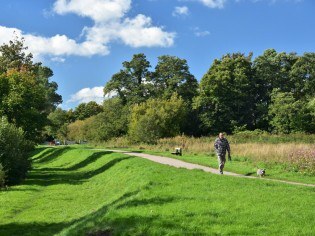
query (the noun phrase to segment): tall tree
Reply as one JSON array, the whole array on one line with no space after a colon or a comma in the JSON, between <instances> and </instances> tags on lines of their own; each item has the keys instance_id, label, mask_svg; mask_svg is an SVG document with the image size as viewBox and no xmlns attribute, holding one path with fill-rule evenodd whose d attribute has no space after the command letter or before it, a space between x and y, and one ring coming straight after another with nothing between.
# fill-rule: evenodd
<instances>
[{"instance_id":1,"label":"tall tree","mask_svg":"<svg viewBox=\"0 0 315 236\"><path fill-rule=\"evenodd\" d=\"M32 62L33 57L31 53L26 53L27 47L24 46L24 39L20 40L17 36L14 40L10 40L8 44L4 44L0 46L0 74L7 72L9 70L14 69L18 71L24 70L25 71L31 70L31 69L33 65L33 60Z\"/></svg>"},{"instance_id":2,"label":"tall tree","mask_svg":"<svg viewBox=\"0 0 315 236\"><path fill-rule=\"evenodd\" d=\"M77 106L74 111L74 115L77 121L78 120L83 120L90 117L98 114L102 112L103 111L103 107L95 102L96 101L91 101L87 103L82 103Z\"/></svg>"},{"instance_id":3,"label":"tall tree","mask_svg":"<svg viewBox=\"0 0 315 236\"><path fill-rule=\"evenodd\" d=\"M269 107L269 114L271 117L270 123L273 127L276 132L288 134L292 132L309 132L313 129L314 132L314 125L312 121L312 117L310 109L307 107L307 103L295 99L292 92L280 92L279 89L274 89L271 95L271 104Z\"/></svg>"},{"instance_id":4,"label":"tall tree","mask_svg":"<svg viewBox=\"0 0 315 236\"><path fill-rule=\"evenodd\" d=\"M150 64L147 60L145 54L135 54L131 61L127 61L123 62L123 69L119 72L113 75L110 81L105 85L104 90L104 94L112 93L113 92L117 93L120 98L124 104L132 104L142 102L151 96L152 85L151 83L151 73L149 72Z\"/></svg>"},{"instance_id":5,"label":"tall tree","mask_svg":"<svg viewBox=\"0 0 315 236\"><path fill-rule=\"evenodd\" d=\"M262 129L267 130L269 126L268 113L269 106L271 102L271 94L274 89L277 89L282 92L292 92L296 86L295 82L291 78L291 70L293 66L298 59L298 56L294 53L286 54L288 53L278 53L273 49L268 49L262 54L264 55L259 56L254 60L253 65L255 84L256 91L255 92L255 101L256 105L255 114L255 123L256 127Z\"/></svg>"},{"instance_id":6,"label":"tall tree","mask_svg":"<svg viewBox=\"0 0 315 236\"><path fill-rule=\"evenodd\" d=\"M190 73L188 65L186 60L173 56L163 55L158 58L158 62L155 68L154 77L154 83L157 96L162 96L165 98L170 98L173 94L175 92L185 100L191 102L194 96L196 96L198 87L198 83L194 76Z\"/></svg>"},{"instance_id":7,"label":"tall tree","mask_svg":"<svg viewBox=\"0 0 315 236\"><path fill-rule=\"evenodd\" d=\"M200 95L195 100L195 108L199 109L202 123L205 133L222 131L231 132L235 129L242 127L253 128L253 109L254 111L253 94L252 92L254 87L253 75L251 67L251 53L248 57L243 54L237 53L235 54L228 54L222 57L220 60L216 59L208 71L203 77L200 84Z\"/></svg>"},{"instance_id":8,"label":"tall tree","mask_svg":"<svg viewBox=\"0 0 315 236\"><path fill-rule=\"evenodd\" d=\"M300 99L306 99L314 96L315 92L315 53L305 53L304 55L299 57L298 59L292 67L290 73L290 75L292 83L292 91L295 98Z\"/></svg>"},{"instance_id":9,"label":"tall tree","mask_svg":"<svg viewBox=\"0 0 315 236\"><path fill-rule=\"evenodd\" d=\"M165 55L158 57L158 62L153 73L154 95L159 98L168 99L173 96L174 93L176 93L183 99L186 104L186 108L188 112L186 114L186 122L182 123L181 132L186 134L193 135L200 135L199 130L200 122L196 110L192 110L192 101L194 97L198 95L198 82L194 76L190 73L188 65L186 59L181 59L175 56Z\"/></svg>"},{"instance_id":10,"label":"tall tree","mask_svg":"<svg viewBox=\"0 0 315 236\"><path fill-rule=\"evenodd\" d=\"M66 124L70 123L67 111L64 110L60 108L57 108L57 109L48 115L49 122L50 122L46 129L47 129L48 136L49 135L50 135L57 138L59 130Z\"/></svg>"},{"instance_id":11,"label":"tall tree","mask_svg":"<svg viewBox=\"0 0 315 236\"><path fill-rule=\"evenodd\" d=\"M55 82L50 82L49 79L53 74L50 69L41 65L41 63L33 63L32 58L32 54L26 54L25 50L28 49L23 46L23 40L17 39L1 46L0 47L0 88L1 92L0 99L0 116L7 116L9 122L12 122L23 129L27 138L35 140L39 137L44 127L47 123L47 117L49 113L55 109L58 104L62 102L61 96L56 93L58 87Z\"/></svg>"}]
</instances>

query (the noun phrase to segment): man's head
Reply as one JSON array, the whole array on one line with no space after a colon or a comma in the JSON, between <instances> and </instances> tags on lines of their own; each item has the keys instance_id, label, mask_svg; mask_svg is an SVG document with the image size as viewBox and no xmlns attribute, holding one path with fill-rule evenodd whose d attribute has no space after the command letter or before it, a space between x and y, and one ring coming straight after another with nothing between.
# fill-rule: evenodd
<instances>
[{"instance_id":1,"label":"man's head","mask_svg":"<svg viewBox=\"0 0 315 236\"><path fill-rule=\"evenodd\" d=\"M222 133L219 133L219 138L222 139L224 138L224 133L220 132Z\"/></svg>"}]
</instances>

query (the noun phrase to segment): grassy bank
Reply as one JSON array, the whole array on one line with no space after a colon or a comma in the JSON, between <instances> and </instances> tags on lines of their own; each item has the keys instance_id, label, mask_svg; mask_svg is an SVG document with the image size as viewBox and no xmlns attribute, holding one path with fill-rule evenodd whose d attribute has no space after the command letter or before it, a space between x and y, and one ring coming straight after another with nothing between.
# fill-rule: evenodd
<instances>
[{"instance_id":1,"label":"grassy bank","mask_svg":"<svg viewBox=\"0 0 315 236\"><path fill-rule=\"evenodd\" d=\"M26 181L21 185L0 192L0 235L94 235L170 235L311 235L315 230L313 222L315 215L314 188L288 185L249 179L242 179L225 176L219 176L197 171L178 169L154 163L143 159L115 153L74 148L39 148L33 157L34 167Z\"/></svg>"}]
</instances>

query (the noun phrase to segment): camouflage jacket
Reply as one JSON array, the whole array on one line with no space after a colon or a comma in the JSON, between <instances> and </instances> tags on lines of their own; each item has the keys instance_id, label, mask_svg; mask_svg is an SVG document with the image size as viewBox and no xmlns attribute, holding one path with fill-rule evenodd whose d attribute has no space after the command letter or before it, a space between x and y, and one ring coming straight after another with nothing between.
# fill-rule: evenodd
<instances>
[{"instance_id":1,"label":"camouflage jacket","mask_svg":"<svg viewBox=\"0 0 315 236\"><path fill-rule=\"evenodd\" d=\"M226 153L227 150L229 154L230 152L230 146L228 140L225 138L222 139L218 138L217 138L214 143L214 147L217 154L220 155L225 155Z\"/></svg>"}]
</instances>

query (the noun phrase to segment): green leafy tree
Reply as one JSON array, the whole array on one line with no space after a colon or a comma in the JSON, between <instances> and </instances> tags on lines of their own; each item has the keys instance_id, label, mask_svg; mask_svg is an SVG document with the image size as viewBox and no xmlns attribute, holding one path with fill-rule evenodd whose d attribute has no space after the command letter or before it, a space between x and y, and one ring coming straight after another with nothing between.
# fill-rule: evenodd
<instances>
[{"instance_id":1,"label":"green leafy tree","mask_svg":"<svg viewBox=\"0 0 315 236\"><path fill-rule=\"evenodd\" d=\"M69 117L69 115L68 111L62 110L61 108L57 108L56 110L52 112L48 115L49 124L50 125L46 126L46 131L49 139L50 138L55 139L66 140L67 138L68 131L67 127L68 125L71 121L71 117Z\"/></svg>"},{"instance_id":2,"label":"green leafy tree","mask_svg":"<svg viewBox=\"0 0 315 236\"><path fill-rule=\"evenodd\" d=\"M103 111L103 107L95 102L96 101L91 101L87 103L82 103L77 106L74 111L74 115L76 120L83 120L90 117L98 114L102 112Z\"/></svg>"},{"instance_id":3,"label":"green leafy tree","mask_svg":"<svg viewBox=\"0 0 315 236\"><path fill-rule=\"evenodd\" d=\"M27 47L24 46L24 39L20 40L17 36L14 40L10 40L8 44L3 44L0 48L0 74L2 74L8 71L9 70L14 69L20 71L22 70L27 71L31 70L33 65L32 59L33 57L31 53L26 53Z\"/></svg>"},{"instance_id":4,"label":"green leafy tree","mask_svg":"<svg viewBox=\"0 0 315 236\"><path fill-rule=\"evenodd\" d=\"M43 104L45 108L44 112L46 113L44 114L48 114L55 110L58 105L62 103L62 96L57 93L58 88L58 84L54 81L50 81L50 79L53 75L53 71L49 68L44 66L43 67L41 63L37 63L33 65L32 69L32 73L34 74L38 84L39 84L44 88L45 92L45 103Z\"/></svg>"},{"instance_id":5,"label":"green leafy tree","mask_svg":"<svg viewBox=\"0 0 315 236\"><path fill-rule=\"evenodd\" d=\"M270 123L276 132L288 134L294 132L308 132L312 127L310 122L312 118L309 109L307 109L307 104L299 100L295 99L292 92L281 92L275 89L271 95L271 104L269 110L269 114L271 117Z\"/></svg>"},{"instance_id":6,"label":"green leafy tree","mask_svg":"<svg viewBox=\"0 0 315 236\"><path fill-rule=\"evenodd\" d=\"M115 137L123 136L127 133L128 123L129 114L130 114L128 106L124 106L122 101L118 98L113 98L105 101L103 107L103 112L95 116L92 124L89 130L90 131L88 137L89 137L96 141L105 141Z\"/></svg>"},{"instance_id":7,"label":"green leafy tree","mask_svg":"<svg viewBox=\"0 0 315 236\"><path fill-rule=\"evenodd\" d=\"M151 82L151 72L149 72L150 64L147 60L145 54L135 54L131 61L127 61L123 62L123 69L119 72L113 75L110 81L105 85L104 90L104 94L114 93L113 92L117 93L119 98L123 101L123 104L132 104L142 102L149 98L152 94L151 89L152 91L153 86Z\"/></svg>"},{"instance_id":8,"label":"green leafy tree","mask_svg":"<svg viewBox=\"0 0 315 236\"><path fill-rule=\"evenodd\" d=\"M251 55L247 56L243 54L238 53L236 54L228 54L224 56L219 60L216 59L208 71L203 77L200 83L200 95L195 100L194 106L200 113L200 118L202 122L204 133L216 133L222 131L231 132L235 129L246 126L250 130L253 126L253 112L255 105L253 102L253 92L254 84L251 66Z\"/></svg>"},{"instance_id":9,"label":"green leafy tree","mask_svg":"<svg viewBox=\"0 0 315 236\"><path fill-rule=\"evenodd\" d=\"M269 129L269 125L268 114L269 106L271 102L271 94L273 89L277 89L282 92L293 92L295 86L301 87L303 84L298 85L295 80L293 82L291 75L291 71L294 65L298 61L298 56L294 53L290 53L288 54L284 52L278 53L273 49L268 49L262 55L258 57L254 60L253 65L255 85L255 99L256 107L254 115L255 117L255 124L256 128L267 130Z\"/></svg>"},{"instance_id":10,"label":"green leafy tree","mask_svg":"<svg viewBox=\"0 0 315 236\"><path fill-rule=\"evenodd\" d=\"M200 122L198 118L198 113L192 109L192 101L194 97L198 95L198 82L193 75L189 72L189 67L185 59L181 59L175 56L163 55L158 58L158 62L153 75L154 93L153 91L154 97L167 99L171 97L175 92L184 100L187 105L187 116L185 119L186 121L181 128L181 132L186 134L193 135L199 135L199 130Z\"/></svg>"},{"instance_id":11,"label":"green leafy tree","mask_svg":"<svg viewBox=\"0 0 315 236\"><path fill-rule=\"evenodd\" d=\"M181 59L177 57L173 56L164 55L159 57L157 65L155 69L154 76L154 80L155 92L158 97L166 98L170 98L173 94L175 92L180 96L186 101L191 102L194 96L196 96L198 87L198 83L194 76L190 73L189 68L185 59Z\"/></svg>"},{"instance_id":12,"label":"green leafy tree","mask_svg":"<svg viewBox=\"0 0 315 236\"><path fill-rule=\"evenodd\" d=\"M71 122L69 120L68 112L60 108L57 108L57 109L48 115L49 124L46 128L47 132L47 134L56 138L57 138L60 129L66 124L66 125Z\"/></svg>"},{"instance_id":13,"label":"green leafy tree","mask_svg":"<svg viewBox=\"0 0 315 236\"><path fill-rule=\"evenodd\" d=\"M132 141L138 142L153 143L157 141L157 139L165 137L172 137L180 134L180 128L184 120L185 115L186 111L186 107L183 99L176 94L174 94L171 98L167 99L150 99L143 103L134 105L132 109L131 118L129 126L129 136Z\"/></svg>"},{"instance_id":14,"label":"green leafy tree","mask_svg":"<svg viewBox=\"0 0 315 236\"><path fill-rule=\"evenodd\" d=\"M314 96L315 92L315 53L305 53L304 55L299 57L298 59L292 67L290 73L290 78L292 82L292 89L291 91L296 99L307 99Z\"/></svg>"},{"instance_id":15,"label":"green leafy tree","mask_svg":"<svg viewBox=\"0 0 315 236\"><path fill-rule=\"evenodd\" d=\"M34 75L30 73L26 72L20 72L13 70L6 72L6 75L1 75L0 80L5 80L8 85L8 89L7 94L5 94L0 102L0 115L8 117L9 122L13 123L22 128L25 132L26 137L32 140L36 140L41 134L42 129L46 125L47 121L47 114L44 113L45 109L46 93L44 88L39 84L38 84Z\"/></svg>"},{"instance_id":16,"label":"green leafy tree","mask_svg":"<svg viewBox=\"0 0 315 236\"><path fill-rule=\"evenodd\" d=\"M8 120L24 130L27 138L33 140L39 140L43 129L47 122L47 115L54 110L58 104L62 102L61 96L56 93L58 87L55 82L50 82L49 79L53 74L50 69L41 65L41 63L33 63L32 58L32 54L26 54L23 39L21 40L16 39L6 44L0 46L0 102L0 116L6 116Z\"/></svg>"},{"instance_id":17,"label":"green leafy tree","mask_svg":"<svg viewBox=\"0 0 315 236\"><path fill-rule=\"evenodd\" d=\"M103 107L103 112L96 115L88 118L84 120L78 120L68 126L68 135L70 139L78 141L82 140L98 142L99 141L105 141L112 138L121 136L127 134L129 111L128 107L123 105L122 101L118 98L113 98L105 101Z\"/></svg>"},{"instance_id":18,"label":"green leafy tree","mask_svg":"<svg viewBox=\"0 0 315 236\"><path fill-rule=\"evenodd\" d=\"M89 123L87 120L91 120L91 118L89 118L86 120L77 120L74 122L69 124L67 128L68 132L68 138L71 140L77 141L79 143L82 141L86 141L87 139L87 134L89 125L87 124ZM94 140L89 140L92 141Z\"/></svg>"}]
</instances>

